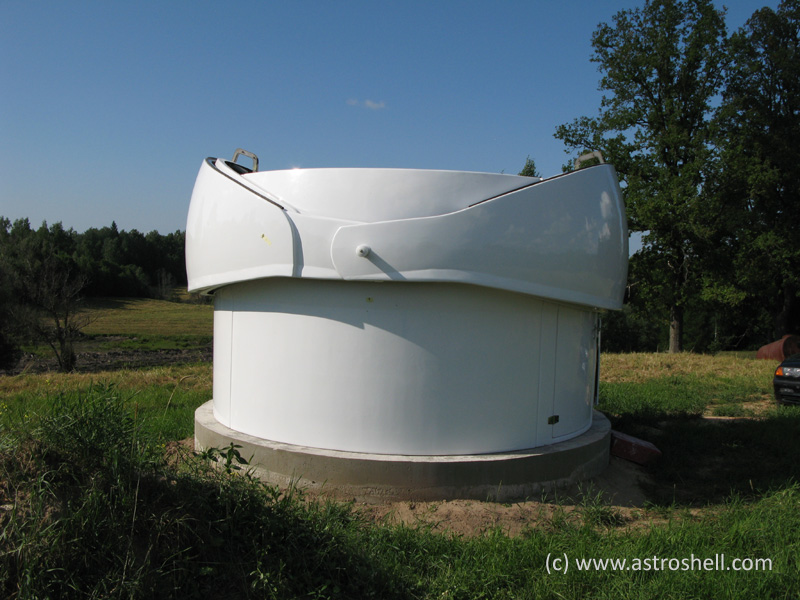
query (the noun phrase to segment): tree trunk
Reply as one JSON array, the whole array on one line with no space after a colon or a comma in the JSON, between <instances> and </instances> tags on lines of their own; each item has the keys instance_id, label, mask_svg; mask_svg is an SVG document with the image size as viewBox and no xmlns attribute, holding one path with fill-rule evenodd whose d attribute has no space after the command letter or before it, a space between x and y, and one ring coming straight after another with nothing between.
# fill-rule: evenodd
<instances>
[{"instance_id":1,"label":"tree trunk","mask_svg":"<svg viewBox=\"0 0 800 600\"><path fill-rule=\"evenodd\" d=\"M59 341L60 349L60 354L58 358L61 372L69 373L75 370L77 359L73 348L72 341L68 339L63 339Z\"/></svg>"},{"instance_id":2,"label":"tree trunk","mask_svg":"<svg viewBox=\"0 0 800 600\"><path fill-rule=\"evenodd\" d=\"M790 330L792 325L792 315L795 305L796 289L791 283L785 283L783 290L783 300L780 311L775 319L775 339L781 339L785 334L797 333Z\"/></svg>"},{"instance_id":3,"label":"tree trunk","mask_svg":"<svg viewBox=\"0 0 800 600\"><path fill-rule=\"evenodd\" d=\"M683 328L684 322L683 307L675 305L673 305L670 310L670 324L669 347L669 353L680 353L682 349Z\"/></svg>"}]
</instances>

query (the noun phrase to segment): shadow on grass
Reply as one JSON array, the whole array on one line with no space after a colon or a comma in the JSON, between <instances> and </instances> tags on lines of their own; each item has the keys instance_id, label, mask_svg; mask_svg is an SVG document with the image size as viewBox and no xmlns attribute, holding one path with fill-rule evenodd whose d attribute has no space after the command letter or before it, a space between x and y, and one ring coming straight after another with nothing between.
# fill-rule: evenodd
<instances>
[{"instance_id":1,"label":"shadow on grass","mask_svg":"<svg viewBox=\"0 0 800 600\"><path fill-rule=\"evenodd\" d=\"M750 500L759 499L768 492L784 488L800 480L800 462L796 457L795 444L800 436L800 408L778 408L767 417L756 419L708 419L695 415L673 416L659 416L657 412L646 415L628 415L612 418L613 428L652 442L662 451L662 457L647 468L652 483L645 486L645 491L653 503L660 505L700 506L722 502L733 493Z\"/></svg>"},{"instance_id":2,"label":"shadow on grass","mask_svg":"<svg viewBox=\"0 0 800 600\"><path fill-rule=\"evenodd\" d=\"M413 595L413 585L393 562L374 559L382 541L344 504L302 502L297 491L284 492L250 478L218 470L187 453L177 465L164 462L163 454L113 388L107 385L79 397L56 397L51 410L29 431L0 434L0 523L3 550L0 554L0 596L7 598L91 598L401 598Z\"/></svg>"},{"instance_id":3,"label":"shadow on grass","mask_svg":"<svg viewBox=\"0 0 800 600\"><path fill-rule=\"evenodd\" d=\"M83 302L82 308L96 310L100 309L105 310L124 310L129 308L138 301L142 299L120 297L93 297L89 298L85 298Z\"/></svg>"}]
</instances>

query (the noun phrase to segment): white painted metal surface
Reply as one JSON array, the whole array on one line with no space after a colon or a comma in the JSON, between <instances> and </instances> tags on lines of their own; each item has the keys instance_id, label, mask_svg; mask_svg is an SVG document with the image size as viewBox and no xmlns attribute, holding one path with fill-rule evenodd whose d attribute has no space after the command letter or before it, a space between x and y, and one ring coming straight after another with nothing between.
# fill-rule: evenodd
<instances>
[{"instance_id":1,"label":"white painted metal surface","mask_svg":"<svg viewBox=\"0 0 800 600\"><path fill-rule=\"evenodd\" d=\"M591 422L596 347L593 339L595 313L549 303L531 296L476 286L436 283L319 282L305 279L272 278L223 287L215 299L215 357L226 357L215 366L214 392L215 416L224 426L262 438L313 447L361 452L416 455L474 454L531 448L584 432ZM547 419L559 414L556 426L547 425Z\"/></svg>"},{"instance_id":2,"label":"white painted metal surface","mask_svg":"<svg viewBox=\"0 0 800 600\"><path fill-rule=\"evenodd\" d=\"M240 175L218 160L204 163L197 178L187 224L187 269L190 290L208 290L231 283L277 276L376 281L387 280L460 282L510 290L598 308L620 309L627 275L627 231L623 205L613 166L603 165L546 180L503 175L439 171L372 169L334 169L277 171ZM369 247L368 257L358 250ZM377 182L387 180L384 189Z\"/></svg>"},{"instance_id":3,"label":"white painted metal surface","mask_svg":"<svg viewBox=\"0 0 800 600\"><path fill-rule=\"evenodd\" d=\"M627 272L627 232L623 205L613 167L603 165L546 180L493 174L383 169L321 169L240 173L222 160L208 159L201 168L192 198L187 226L187 269L190 291L215 291L214 415L224 426L265 439L326 449L383 454L436 455L488 453L530 448L577 436L590 427L597 360L597 308L620 308Z\"/></svg>"}]
</instances>

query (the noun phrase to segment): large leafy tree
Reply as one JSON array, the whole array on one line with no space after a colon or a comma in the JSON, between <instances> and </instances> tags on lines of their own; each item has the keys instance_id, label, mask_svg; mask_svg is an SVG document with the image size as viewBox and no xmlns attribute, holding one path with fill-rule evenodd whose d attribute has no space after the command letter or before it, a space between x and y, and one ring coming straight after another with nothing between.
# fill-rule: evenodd
<instances>
[{"instance_id":1,"label":"large leafy tree","mask_svg":"<svg viewBox=\"0 0 800 600\"><path fill-rule=\"evenodd\" d=\"M800 174L800 166L795 147L800 137L800 1L784 0L776 10L764 8L754 13L745 25L731 37L731 69L720 112L722 156L725 167L721 190L731 227L730 265L736 276L728 286L741 295L740 310L749 303L766 307L772 316L773 330L769 332L777 337L800 330Z\"/></svg>"},{"instance_id":2,"label":"large leafy tree","mask_svg":"<svg viewBox=\"0 0 800 600\"><path fill-rule=\"evenodd\" d=\"M6 305L16 325L32 338L46 342L53 351L61 371L68 372L75 368L76 362L74 343L88 320L79 310L82 291L86 283L86 277L77 269L72 254L74 250L76 233L72 230L66 230L58 223L49 228L44 224L37 230L32 230L27 219L19 220L12 225L7 219L0 218L0 269L12 296L12 306Z\"/></svg>"},{"instance_id":3,"label":"large leafy tree","mask_svg":"<svg viewBox=\"0 0 800 600\"><path fill-rule=\"evenodd\" d=\"M570 151L601 150L609 161L614 163L622 180L630 230L646 232L643 239L648 269L640 271L644 281L637 282L641 300L668 316L670 323L670 351L681 351L685 309L698 280L699 266L712 223L702 207L709 166L713 164L712 101L720 93L726 65L726 32L723 15L709 0L647 0L642 8L617 12L611 24L601 24L592 36L593 59L602 74L598 88L604 93L597 117L582 117L557 129L556 137L563 140Z\"/></svg>"}]
</instances>

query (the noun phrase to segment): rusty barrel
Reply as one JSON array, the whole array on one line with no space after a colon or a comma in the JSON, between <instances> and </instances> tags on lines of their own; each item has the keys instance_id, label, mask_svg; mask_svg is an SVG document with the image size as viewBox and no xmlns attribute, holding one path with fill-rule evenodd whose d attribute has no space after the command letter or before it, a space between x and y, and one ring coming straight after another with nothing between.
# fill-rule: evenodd
<instances>
[{"instance_id":1,"label":"rusty barrel","mask_svg":"<svg viewBox=\"0 0 800 600\"><path fill-rule=\"evenodd\" d=\"M756 357L760 359L783 361L787 357L800 352L800 336L792 335L784 335L781 339L765 345L758 349Z\"/></svg>"}]
</instances>

